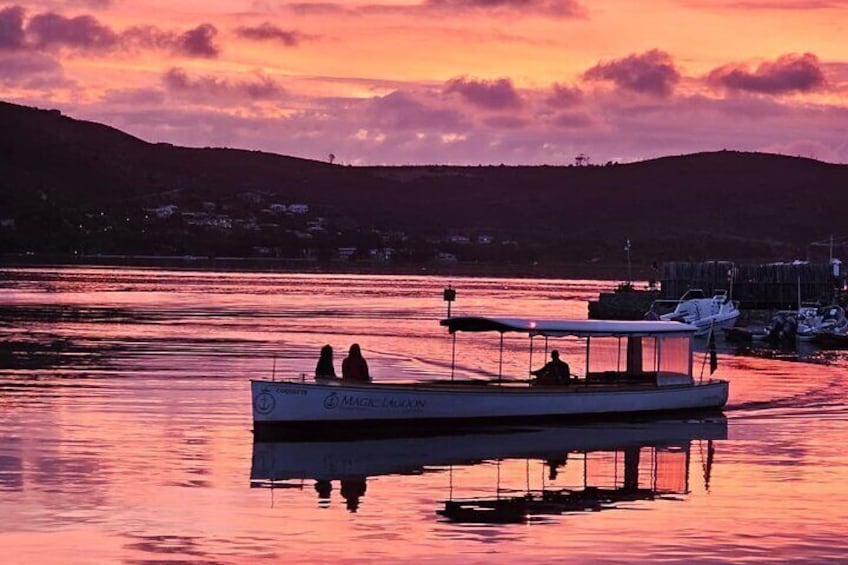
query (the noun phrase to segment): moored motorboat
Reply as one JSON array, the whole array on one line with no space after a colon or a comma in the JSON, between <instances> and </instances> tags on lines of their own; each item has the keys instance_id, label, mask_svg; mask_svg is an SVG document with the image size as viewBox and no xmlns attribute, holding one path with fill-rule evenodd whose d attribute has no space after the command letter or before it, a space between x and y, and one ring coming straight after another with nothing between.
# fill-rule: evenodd
<instances>
[{"instance_id":1,"label":"moored motorboat","mask_svg":"<svg viewBox=\"0 0 848 565\"><path fill-rule=\"evenodd\" d=\"M501 353L497 380L412 382L350 382L340 379L251 380L254 432L257 437L291 436L382 435L430 433L441 430L495 423L598 419L630 415L721 410L728 398L728 381L693 378L693 339L696 327L678 322L660 321L541 320L468 316L447 318L440 323L451 332L492 332L500 335ZM507 333L522 333L528 335L531 366L534 338L543 337L547 348L548 339L567 338L583 340L586 364L583 374L560 384L544 384L515 375L506 377L500 373L503 366L503 336Z\"/></svg>"},{"instance_id":2,"label":"moored motorboat","mask_svg":"<svg viewBox=\"0 0 848 565\"><path fill-rule=\"evenodd\" d=\"M725 290L717 290L712 297L707 297L701 289L689 289L679 300L673 301L664 300L656 301L649 313L654 313L664 307L673 306L673 311L657 315L660 320L677 321L695 326L696 330L695 335L700 336L708 335L712 331L733 327L740 313L737 303L733 301Z\"/></svg>"},{"instance_id":3,"label":"moored motorboat","mask_svg":"<svg viewBox=\"0 0 848 565\"><path fill-rule=\"evenodd\" d=\"M728 328L724 330L726 339L735 342L766 342L772 345L791 344L798 342L812 342L823 347L838 347L839 343L846 342L843 338L848 330L848 319L843 308L837 304L821 307L817 304L803 304L796 310L781 310L774 313L769 323L760 327L742 328Z\"/></svg>"}]
</instances>

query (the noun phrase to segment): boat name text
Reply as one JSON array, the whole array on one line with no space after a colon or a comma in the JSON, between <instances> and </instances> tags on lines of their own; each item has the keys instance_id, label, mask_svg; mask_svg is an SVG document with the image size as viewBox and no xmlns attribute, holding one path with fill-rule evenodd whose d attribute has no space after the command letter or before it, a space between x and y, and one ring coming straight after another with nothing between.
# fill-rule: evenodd
<instances>
[{"instance_id":1,"label":"boat name text","mask_svg":"<svg viewBox=\"0 0 848 565\"><path fill-rule=\"evenodd\" d=\"M336 393L332 393L325 398L324 405L326 409L334 409L338 408L347 409L363 408L370 409L409 410L417 410L425 408L427 404L426 400L420 399L415 399L391 397L362 397L350 395L340 395Z\"/></svg>"}]
</instances>

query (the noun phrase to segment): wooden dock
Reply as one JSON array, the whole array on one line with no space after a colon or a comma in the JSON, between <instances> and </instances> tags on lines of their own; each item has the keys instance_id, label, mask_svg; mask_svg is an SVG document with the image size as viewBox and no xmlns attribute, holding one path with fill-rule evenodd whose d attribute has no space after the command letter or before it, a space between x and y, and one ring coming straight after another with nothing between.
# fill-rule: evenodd
<instances>
[{"instance_id":1,"label":"wooden dock","mask_svg":"<svg viewBox=\"0 0 848 565\"><path fill-rule=\"evenodd\" d=\"M653 301L660 298L670 300L677 300L689 289L698 288L711 295L718 290L727 290L743 310L760 310L797 309L799 302L818 302L823 305L832 304L841 299L839 290L845 286L845 275L835 276L831 263L775 263L746 265L723 261L707 262L668 262L661 266L660 291L619 291L601 294L598 300L589 302L589 317L595 319L642 319Z\"/></svg>"},{"instance_id":2,"label":"wooden dock","mask_svg":"<svg viewBox=\"0 0 848 565\"><path fill-rule=\"evenodd\" d=\"M664 299L677 299L691 288L699 288L709 295L718 289L731 291L733 300L739 301L741 309L790 309L797 308L799 301L818 301L824 304L833 303L837 290L844 285L844 277L834 275L833 266L829 263L775 263L747 265L721 261L695 263L689 262L671 262L662 264L661 279L661 293Z\"/></svg>"}]
</instances>

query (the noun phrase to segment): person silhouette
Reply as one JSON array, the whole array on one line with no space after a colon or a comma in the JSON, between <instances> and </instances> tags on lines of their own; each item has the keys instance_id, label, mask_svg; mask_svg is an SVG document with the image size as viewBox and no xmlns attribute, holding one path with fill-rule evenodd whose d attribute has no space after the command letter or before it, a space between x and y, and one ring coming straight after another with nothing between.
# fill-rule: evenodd
<instances>
[{"instance_id":1,"label":"person silhouette","mask_svg":"<svg viewBox=\"0 0 848 565\"><path fill-rule=\"evenodd\" d=\"M343 360L342 367L342 378L346 380L365 382L370 382L370 376L367 363L362 355L359 344L355 343L351 345L348 356Z\"/></svg>"},{"instance_id":2,"label":"person silhouette","mask_svg":"<svg viewBox=\"0 0 848 565\"><path fill-rule=\"evenodd\" d=\"M319 359L316 366L315 373L315 377L322 378L335 378L336 375L333 364L333 349L329 344L322 347L320 351Z\"/></svg>"},{"instance_id":3,"label":"person silhouette","mask_svg":"<svg viewBox=\"0 0 848 565\"><path fill-rule=\"evenodd\" d=\"M551 350L551 360L542 368L532 371L531 374L537 377L534 384L569 384L570 380L570 368L568 364L560 359L558 350Z\"/></svg>"}]
</instances>

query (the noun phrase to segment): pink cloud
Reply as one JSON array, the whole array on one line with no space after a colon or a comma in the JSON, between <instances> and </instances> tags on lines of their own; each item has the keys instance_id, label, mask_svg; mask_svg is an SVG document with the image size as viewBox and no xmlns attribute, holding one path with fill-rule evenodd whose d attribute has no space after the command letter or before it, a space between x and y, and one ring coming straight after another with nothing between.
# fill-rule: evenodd
<instances>
[{"instance_id":1,"label":"pink cloud","mask_svg":"<svg viewBox=\"0 0 848 565\"><path fill-rule=\"evenodd\" d=\"M106 93L102 98L102 102L105 104L121 105L135 107L150 105L156 106L165 103L165 97L161 89L147 88L139 88L135 89L124 89L112 90Z\"/></svg>"},{"instance_id":2,"label":"pink cloud","mask_svg":"<svg viewBox=\"0 0 848 565\"><path fill-rule=\"evenodd\" d=\"M783 94L793 92L806 92L821 89L826 85L826 79L818 59L814 54L806 53L802 55L796 54L783 55L773 62L763 62L755 70L751 70L746 66L733 64L722 66L711 71L706 78L709 83L732 90L738 90L766 94Z\"/></svg>"},{"instance_id":3,"label":"pink cloud","mask_svg":"<svg viewBox=\"0 0 848 565\"><path fill-rule=\"evenodd\" d=\"M584 113L574 112L565 112L557 115L553 118L552 123L558 127L567 128L587 128L596 125L595 121L588 115Z\"/></svg>"},{"instance_id":4,"label":"pink cloud","mask_svg":"<svg viewBox=\"0 0 848 565\"><path fill-rule=\"evenodd\" d=\"M579 87L564 85L558 83L554 83L551 88L551 92L545 101L549 106L559 108L570 107L579 103L583 97L583 93Z\"/></svg>"},{"instance_id":5,"label":"pink cloud","mask_svg":"<svg viewBox=\"0 0 848 565\"><path fill-rule=\"evenodd\" d=\"M437 13L467 14L471 12L496 16L505 16L512 17L526 15L541 15L559 18L583 18L587 16L587 9L577 0L424 0L418 3L400 4L379 3L367 4L353 7L342 2L324 2L316 3L294 2L284 4L285 7L297 14L334 14L357 15L384 14L408 14L419 15Z\"/></svg>"},{"instance_id":6,"label":"pink cloud","mask_svg":"<svg viewBox=\"0 0 848 565\"><path fill-rule=\"evenodd\" d=\"M484 125L497 129L517 129L522 128L528 125L527 120L514 116L502 116L493 116L484 120Z\"/></svg>"},{"instance_id":7,"label":"pink cloud","mask_svg":"<svg viewBox=\"0 0 848 565\"><path fill-rule=\"evenodd\" d=\"M79 5L87 8L94 9L99 9L103 10L111 7L113 3L113 0L69 0L67 3L71 5Z\"/></svg>"},{"instance_id":8,"label":"pink cloud","mask_svg":"<svg viewBox=\"0 0 848 565\"><path fill-rule=\"evenodd\" d=\"M805 157L832 162L838 162L840 158L845 156L840 156L838 149L823 144L816 141L803 140L793 142L784 144L776 144L764 147L763 150L767 152Z\"/></svg>"},{"instance_id":9,"label":"pink cloud","mask_svg":"<svg viewBox=\"0 0 848 565\"><path fill-rule=\"evenodd\" d=\"M0 10L0 49L18 49L24 46L25 35L23 25L25 10L19 6L10 6Z\"/></svg>"},{"instance_id":10,"label":"pink cloud","mask_svg":"<svg viewBox=\"0 0 848 565\"><path fill-rule=\"evenodd\" d=\"M667 53L658 49L654 49L641 54L633 54L623 58L604 63L600 63L584 72L583 79L591 81L610 81L621 89L662 97L669 96L673 91L676 84L680 79L680 75L676 68L672 57Z\"/></svg>"},{"instance_id":11,"label":"pink cloud","mask_svg":"<svg viewBox=\"0 0 848 565\"><path fill-rule=\"evenodd\" d=\"M373 98L368 105L369 120L383 128L388 128L404 130L411 129L428 131L461 127L461 119L458 113L450 109L430 107L415 99L411 94L400 91L395 91L385 96Z\"/></svg>"},{"instance_id":12,"label":"pink cloud","mask_svg":"<svg viewBox=\"0 0 848 565\"><path fill-rule=\"evenodd\" d=\"M39 86L55 86L65 82L61 64L52 57L44 54L20 52L6 54L0 51L0 82L8 84L22 82L26 85L33 86L37 80Z\"/></svg>"},{"instance_id":13,"label":"pink cloud","mask_svg":"<svg viewBox=\"0 0 848 565\"><path fill-rule=\"evenodd\" d=\"M824 10L844 7L844 0L690 0L684 4L695 8L751 11L755 10L792 11Z\"/></svg>"},{"instance_id":14,"label":"pink cloud","mask_svg":"<svg viewBox=\"0 0 848 565\"><path fill-rule=\"evenodd\" d=\"M255 26L244 26L240 27L235 30L237 35L243 38L259 41L270 40L277 41L288 46L297 46L303 36L298 32L293 30L284 30L268 22Z\"/></svg>"},{"instance_id":15,"label":"pink cloud","mask_svg":"<svg viewBox=\"0 0 848 565\"><path fill-rule=\"evenodd\" d=\"M106 10L111 8L117 3L123 0L27 0L31 7L39 6L43 9L58 11L69 8L79 8L91 10Z\"/></svg>"},{"instance_id":16,"label":"pink cloud","mask_svg":"<svg viewBox=\"0 0 848 565\"><path fill-rule=\"evenodd\" d=\"M233 81L206 75L191 77L182 68L171 68L164 75L162 80L167 90L171 93L186 96L195 100L224 102L245 99L253 101L275 99L284 96L284 90L272 79L261 74L256 76L255 80L239 81Z\"/></svg>"},{"instance_id":17,"label":"pink cloud","mask_svg":"<svg viewBox=\"0 0 848 565\"><path fill-rule=\"evenodd\" d=\"M217 145L254 149L322 160L332 151L341 162L364 164L567 164L580 152L590 156L594 164L612 160L624 162L672 154L725 149L787 152L836 161L848 161L848 148L842 126L848 119L848 110L837 106L794 105L791 101L765 97L735 97L724 99L676 96L657 103L636 106L622 97L585 97L579 111L566 111L521 125L519 120L506 121L466 120L448 110L450 101L437 96L427 100L425 88L421 93L399 92L367 100L338 98L313 101L312 107L276 118L250 111L238 83L191 76L175 81L190 90L166 90L172 99L162 102L155 92L121 93L90 105L82 117L103 121L151 141L164 141L195 146ZM239 107L238 115L228 111L227 105ZM803 144L807 140L816 140L816 147ZM536 98L544 111L544 97ZM56 108L56 102L47 101L44 105ZM73 107L58 106L68 114Z\"/></svg>"},{"instance_id":18,"label":"pink cloud","mask_svg":"<svg viewBox=\"0 0 848 565\"><path fill-rule=\"evenodd\" d=\"M542 14L560 17L583 17L587 14L585 8L575 0L425 0L424 6L441 9L449 9L455 11L467 11L472 10L479 11Z\"/></svg>"},{"instance_id":19,"label":"pink cloud","mask_svg":"<svg viewBox=\"0 0 848 565\"><path fill-rule=\"evenodd\" d=\"M521 104L521 100L513 86L511 79L503 78L491 81L471 79L464 77L458 77L448 81L445 86L444 94L457 93L467 101L479 107L490 109L503 109L519 107Z\"/></svg>"}]
</instances>

